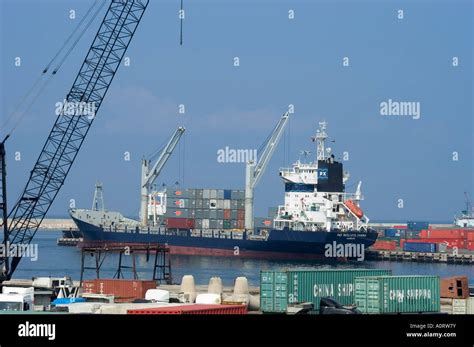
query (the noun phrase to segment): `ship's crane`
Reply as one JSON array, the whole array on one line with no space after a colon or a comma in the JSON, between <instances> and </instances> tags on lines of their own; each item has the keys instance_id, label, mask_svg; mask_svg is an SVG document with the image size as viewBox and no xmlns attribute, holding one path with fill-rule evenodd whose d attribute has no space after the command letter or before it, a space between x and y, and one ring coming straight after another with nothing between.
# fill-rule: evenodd
<instances>
[{"instance_id":1,"label":"ship's crane","mask_svg":"<svg viewBox=\"0 0 474 347\"><path fill-rule=\"evenodd\" d=\"M141 200L140 217L143 225L148 225L148 209L149 199L152 189L153 184L161 172L164 166L173 152L181 137L185 131L185 127L178 127L178 128L171 137L166 145L161 152L159 158L150 170L151 161L146 159L142 159L141 182Z\"/></svg>"},{"instance_id":2,"label":"ship's crane","mask_svg":"<svg viewBox=\"0 0 474 347\"><path fill-rule=\"evenodd\" d=\"M287 111L281 118L274 129L257 163L251 160L246 163L246 173L245 196L245 229L250 230L254 230L253 215L253 193L255 188L263 174L277 146L289 119L289 114Z\"/></svg>"},{"instance_id":3,"label":"ship's crane","mask_svg":"<svg viewBox=\"0 0 474 347\"><path fill-rule=\"evenodd\" d=\"M149 0L112 0L96 35L70 91L65 98L67 105L92 105L95 110L94 114L71 114L67 111L59 114L36 162L30 173L29 179L21 195L9 215L10 221L3 242L18 245L29 245L63 184L101 105L103 100L148 5ZM0 282L10 278L21 260L20 256L11 258L7 257L0 259L0 269L5 269L0 276Z\"/></svg>"}]
</instances>

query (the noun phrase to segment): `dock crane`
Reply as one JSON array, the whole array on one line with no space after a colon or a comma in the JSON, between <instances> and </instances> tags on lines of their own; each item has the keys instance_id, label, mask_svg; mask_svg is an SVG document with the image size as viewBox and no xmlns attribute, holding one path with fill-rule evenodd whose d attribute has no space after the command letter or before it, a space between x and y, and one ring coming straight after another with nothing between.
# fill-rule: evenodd
<instances>
[{"instance_id":1,"label":"dock crane","mask_svg":"<svg viewBox=\"0 0 474 347\"><path fill-rule=\"evenodd\" d=\"M161 152L158 159L150 170L151 161L146 159L142 159L141 180L141 201L140 216L142 224L146 226L148 223L148 206L153 184L156 179L159 175L185 131L185 127L178 127L177 129L171 137L166 145Z\"/></svg>"},{"instance_id":2,"label":"dock crane","mask_svg":"<svg viewBox=\"0 0 474 347\"><path fill-rule=\"evenodd\" d=\"M81 115L59 114L35 164L30 173L29 179L21 195L8 216L10 221L2 242L19 245L28 245L32 240L43 219L47 213L64 182L78 153L117 71L148 5L149 0L112 0L110 4L71 89L65 99L68 104L87 103L95 106L95 113L93 117L89 115ZM0 259L0 267L3 271L0 275L0 283L11 278L21 259L20 257L7 257Z\"/></svg>"},{"instance_id":3,"label":"dock crane","mask_svg":"<svg viewBox=\"0 0 474 347\"><path fill-rule=\"evenodd\" d=\"M245 202L245 230L254 230L253 211L253 195L254 189L265 171L268 164L277 146L289 119L289 114L287 111L281 118L274 129L257 163L253 160L249 160L246 164Z\"/></svg>"}]
</instances>

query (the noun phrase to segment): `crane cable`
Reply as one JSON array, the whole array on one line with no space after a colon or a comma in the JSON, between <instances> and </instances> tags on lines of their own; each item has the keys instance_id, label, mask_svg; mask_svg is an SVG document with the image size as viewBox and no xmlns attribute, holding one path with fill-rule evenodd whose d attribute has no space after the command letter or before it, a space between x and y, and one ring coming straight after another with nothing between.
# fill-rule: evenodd
<instances>
[{"instance_id":1,"label":"crane cable","mask_svg":"<svg viewBox=\"0 0 474 347\"><path fill-rule=\"evenodd\" d=\"M102 2L101 6L99 7L73 44L66 53L66 54L43 85L40 87L38 92L33 97L26 108L22 112L18 112L36 90L54 62L60 55L66 47L67 45L79 30L85 21L90 15L93 9L101 0L95 0L79 23L50 61L35 81L32 86L16 105L5 121L1 124L0 129L6 128L8 124L16 118L18 118L16 122L9 132L6 133L11 134L15 130L24 118L27 113L42 93L43 93L50 81L52 76L54 76L82 37L99 12L104 7L105 2Z\"/></svg>"}]
</instances>

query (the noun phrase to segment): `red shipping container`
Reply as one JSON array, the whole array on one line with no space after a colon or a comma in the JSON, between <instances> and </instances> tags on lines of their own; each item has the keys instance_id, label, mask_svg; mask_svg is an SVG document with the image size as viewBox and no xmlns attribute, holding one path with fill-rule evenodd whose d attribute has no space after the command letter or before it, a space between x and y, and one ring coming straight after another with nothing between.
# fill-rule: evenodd
<instances>
[{"instance_id":1,"label":"red shipping container","mask_svg":"<svg viewBox=\"0 0 474 347\"><path fill-rule=\"evenodd\" d=\"M407 242L411 242L424 243L422 242L431 243L443 243L447 244L447 248L450 249L456 247L459 249L465 249L467 245L465 244L467 244L466 240L462 239L451 239L431 238L424 238L420 239L406 239L408 240L401 239L400 241L400 245L403 249L403 245L405 241Z\"/></svg>"},{"instance_id":2,"label":"red shipping container","mask_svg":"<svg viewBox=\"0 0 474 347\"><path fill-rule=\"evenodd\" d=\"M434 239L437 238L448 239L452 238L457 239L465 239L467 235L465 230L461 229L430 229L428 230L422 230L420 233L420 237L423 238L430 238Z\"/></svg>"},{"instance_id":3,"label":"red shipping container","mask_svg":"<svg viewBox=\"0 0 474 347\"><path fill-rule=\"evenodd\" d=\"M245 224L244 220L237 220L237 228L240 229L244 229L245 225Z\"/></svg>"},{"instance_id":4,"label":"red shipping container","mask_svg":"<svg viewBox=\"0 0 474 347\"><path fill-rule=\"evenodd\" d=\"M151 308L137 309L127 310L127 314L165 315L240 315L247 314L247 305L229 305L195 304L192 305L185 305Z\"/></svg>"},{"instance_id":5,"label":"red shipping container","mask_svg":"<svg viewBox=\"0 0 474 347\"><path fill-rule=\"evenodd\" d=\"M471 250L474 251L474 241L467 241L466 244L467 242L466 248L467 250Z\"/></svg>"},{"instance_id":6,"label":"red shipping container","mask_svg":"<svg viewBox=\"0 0 474 347\"><path fill-rule=\"evenodd\" d=\"M139 280L117 279L96 279L90 280L83 281L83 289L85 293L103 294L114 295L116 302L130 302L136 299L140 299L145 298L146 291L150 289L155 289L157 286L156 282L152 280Z\"/></svg>"},{"instance_id":7,"label":"red shipping container","mask_svg":"<svg viewBox=\"0 0 474 347\"><path fill-rule=\"evenodd\" d=\"M224 209L223 213L224 219L231 219L231 210L229 209Z\"/></svg>"},{"instance_id":8,"label":"red shipping container","mask_svg":"<svg viewBox=\"0 0 474 347\"><path fill-rule=\"evenodd\" d=\"M238 209L237 212L237 219L240 220L244 220L245 216L245 210L243 209Z\"/></svg>"},{"instance_id":9,"label":"red shipping container","mask_svg":"<svg viewBox=\"0 0 474 347\"><path fill-rule=\"evenodd\" d=\"M194 219L186 218L167 218L167 220L166 224L168 228L185 229L193 229L195 226Z\"/></svg>"},{"instance_id":10,"label":"red shipping container","mask_svg":"<svg viewBox=\"0 0 474 347\"><path fill-rule=\"evenodd\" d=\"M470 229L471 230L467 230L467 240L472 241L474 241L474 230Z\"/></svg>"},{"instance_id":11,"label":"red shipping container","mask_svg":"<svg viewBox=\"0 0 474 347\"><path fill-rule=\"evenodd\" d=\"M372 249L377 250L395 250L397 245L396 246L396 241L392 240L377 240L371 247Z\"/></svg>"}]
</instances>

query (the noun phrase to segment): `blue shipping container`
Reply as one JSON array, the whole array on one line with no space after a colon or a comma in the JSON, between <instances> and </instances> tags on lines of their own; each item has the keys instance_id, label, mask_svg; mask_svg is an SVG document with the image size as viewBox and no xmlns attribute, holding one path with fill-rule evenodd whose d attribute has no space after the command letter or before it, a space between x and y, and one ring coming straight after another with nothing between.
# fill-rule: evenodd
<instances>
[{"instance_id":1,"label":"blue shipping container","mask_svg":"<svg viewBox=\"0 0 474 347\"><path fill-rule=\"evenodd\" d=\"M399 237L404 238L405 236L405 231L404 229L400 229L390 228L384 230L384 236L387 237Z\"/></svg>"},{"instance_id":2,"label":"blue shipping container","mask_svg":"<svg viewBox=\"0 0 474 347\"><path fill-rule=\"evenodd\" d=\"M428 229L429 225L429 222L421 221L408 221L407 224L407 228L410 230L415 230L419 231L421 230Z\"/></svg>"},{"instance_id":3,"label":"blue shipping container","mask_svg":"<svg viewBox=\"0 0 474 347\"><path fill-rule=\"evenodd\" d=\"M437 244L435 243L427 243L421 242L423 243L411 242L405 242L403 248L404 251L413 252L420 252L433 253L437 252Z\"/></svg>"},{"instance_id":4,"label":"blue shipping container","mask_svg":"<svg viewBox=\"0 0 474 347\"><path fill-rule=\"evenodd\" d=\"M231 190L224 190L224 199L231 199Z\"/></svg>"}]
</instances>

